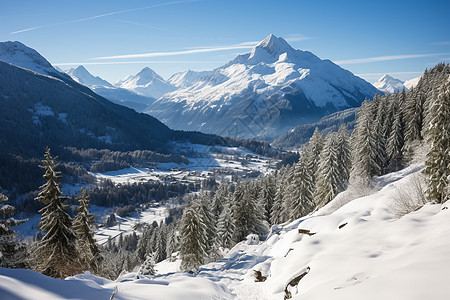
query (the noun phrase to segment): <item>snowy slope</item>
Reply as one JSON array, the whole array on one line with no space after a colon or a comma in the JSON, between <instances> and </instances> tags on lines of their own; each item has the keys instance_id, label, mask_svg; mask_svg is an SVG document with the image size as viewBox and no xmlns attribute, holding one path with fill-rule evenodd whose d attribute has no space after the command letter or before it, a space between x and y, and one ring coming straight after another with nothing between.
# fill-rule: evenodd
<instances>
[{"instance_id":1,"label":"snowy slope","mask_svg":"<svg viewBox=\"0 0 450 300\"><path fill-rule=\"evenodd\" d=\"M387 74L385 74L373 84L377 89L383 92L391 94L401 91L404 89L408 89L404 86L404 82L398 79L396 79Z\"/></svg>"},{"instance_id":2,"label":"snowy slope","mask_svg":"<svg viewBox=\"0 0 450 300\"><path fill-rule=\"evenodd\" d=\"M30 70L43 75L47 75L51 76L60 75L61 73L54 68L50 63L35 50L26 46L18 41L9 41L5 42L0 42L0 60L14 65L22 68Z\"/></svg>"},{"instance_id":3,"label":"snowy slope","mask_svg":"<svg viewBox=\"0 0 450 300\"><path fill-rule=\"evenodd\" d=\"M297 276L307 272L297 285L288 288L294 299L373 300L385 299L408 300L446 300L450 294L448 275L450 264L450 204L427 204L420 209L401 217L396 215L395 200L402 191L413 189L415 177L421 172L421 164L377 178L377 191L367 196L357 197L354 191L347 191L340 194L326 206L313 214L288 224L274 226L267 240L257 245L252 245L242 242L237 245L220 261L203 266L197 276L173 272L178 263L158 264L162 272L170 273L135 280L135 273L126 274L116 281L111 281L85 274L62 280L51 279L31 271L0 269L0 295L2 299L103 299L112 293L114 285L119 289L115 299L283 299L285 287ZM254 269L259 271L268 278L263 282L254 282ZM311 236L299 233L298 229L309 230L315 234Z\"/></svg>"},{"instance_id":4,"label":"snowy slope","mask_svg":"<svg viewBox=\"0 0 450 300\"><path fill-rule=\"evenodd\" d=\"M76 68L71 68L65 72L73 79L79 83L87 86L95 92L111 101L134 109L139 112L145 109L149 105L155 101L155 99L150 97L139 95L131 90L121 88L114 86L105 80L97 76L92 75L84 66L81 65Z\"/></svg>"},{"instance_id":5,"label":"snowy slope","mask_svg":"<svg viewBox=\"0 0 450 300\"><path fill-rule=\"evenodd\" d=\"M414 78L410 80L408 80L404 82L404 86L408 89L414 88L418 84L421 77L421 76Z\"/></svg>"},{"instance_id":6,"label":"snowy slope","mask_svg":"<svg viewBox=\"0 0 450 300\"><path fill-rule=\"evenodd\" d=\"M118 87L126 89L131 90L141 95L154 98L156 99L167 93L175 90L176 88L166 81L153 70L148 67L146 67L135 75L131 75L115 84Z\"/></svg>"},{"instance_id":7,"label":"snowy slope","mask_svg":"<svg viewBox=\"0 0 450 300\"><path fill-rule=\"evenodd\" d=\"M186 71L180 72L173 75L168 79L168 82L175 87L180 88L185 88L193 85L199 81L204 79L212 72L206 71L198 72L196 71L188 70Z\"/></svg>"},{"instance_id":8,"label":"snowy slope","mask_svg":"<svg viewBox=\"0 0 450 300\"><path fill-rule=\"evenodd\" d=\"M246 137L268 137L275 136L295 126L316 121L325 115L345 108L358 106L366 97L371 98L377 91L371 84L345 70L328 60L322 60L310 52L293 49L284 39L270 35L247 53L239 56L225 65L212 71L210 75L192 85L165 95L149 107L146 112L158 118L173 128L188 130L196 130L223 135Z\"/></svg>"}]
</instances>

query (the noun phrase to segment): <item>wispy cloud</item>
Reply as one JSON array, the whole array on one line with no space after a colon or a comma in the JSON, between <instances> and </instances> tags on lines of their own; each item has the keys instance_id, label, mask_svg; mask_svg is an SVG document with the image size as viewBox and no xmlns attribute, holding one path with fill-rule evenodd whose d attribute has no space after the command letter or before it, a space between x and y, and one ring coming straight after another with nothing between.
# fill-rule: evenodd
<instances>
[{"instance_id":1,"label":"wispy cloud","mask_svg":"<svg viewBox=\"0 0 450 300\"><path fill-rule=\"evenodd\" d=\"M216 52L221 51L241 49L250 49L257 45L261 41L248 41L240 43L228 45L214 46L208 46L194 47L184 48L187 50L174 51L158 52L154 52L134 54L117 55L111 56L98 57L92 58L97 60L118 59L127 59L142 58L157 57L172 56L192 54L203 53ZM301 36L298 36L285 39L290 42L311 39L311 38Z\"/></svg>"},{"instance_id":2,"label":"wispy cloud","mask_svg":"<svg viewBox=\"0 0 450 300\"><path fill-rule=\"evenodd\" d=\"M214 61L194 60L160 60L156 61L123 61L101 62L73 62L55 63L51 64L54 66L68 66L91 65L106 65L129 64L167 64L178 63L176 64L183 63L202 63L207 64L211 63L214 64L219 63L223 63L223 61Z\"/></svg>"},{"instance_id":3,"label":"wispy cloud","mask_svg":"<svg viewBox=\"0 0 450 300\"><path fill-rule=\"evenodd\" d=\"M76 23L91 20L97 19L109 16L121 14L136 11L144 10L158 7L178 4L199 1L197 0L186 0L184 1L174 1L163 3L137 8L118 11L106 13L84 18L56 23L42 25L28 28L12 32L10 33L12 34L16 34L30 31L47 27L60 25L67 24Z\"/></svg>"},{"instance_id":4,"label":"wispy cloud","mask_svg":"<svg viewBox=\"0 0 450 300\"><path fill-rule=\"evenodd\" d=\"M384 61L399 60L406 59L419 58L437 56L445 55L449 55L450 53L432 53L430 54L419 54L401 55L383 56L366 58L354 59L335 61L333 61L337 64L355 64L368 63Z\"/></svg>"},{"instance_id":5,"label":"wispy cloud","mask_svg":"<svg viewBox=\"0 0 450 300\"><path fill-rule=\"evenodd\" d=\"M444 45L445 46L450 45L450 41L442 41L433 43L435 45Z\"/></svg>"},{"instance_id":6,"label":"wispy cloud","mask_svg":"<svg viewBox=\"0 0 450 300\"><path fill-rule=\"evenodd\" d=\"M141 58L158 57L173 56L190 54L205 53L213 52L230 50L239 49L250 49L254 47L254 44L240 43L242 44L229 45L204 48L202 47L187 50L177 51L159 52L155 52L136 54L132 54L109 56L92 58L97 60L118 59L128 59Z\"/></svg>"}]
</instances>

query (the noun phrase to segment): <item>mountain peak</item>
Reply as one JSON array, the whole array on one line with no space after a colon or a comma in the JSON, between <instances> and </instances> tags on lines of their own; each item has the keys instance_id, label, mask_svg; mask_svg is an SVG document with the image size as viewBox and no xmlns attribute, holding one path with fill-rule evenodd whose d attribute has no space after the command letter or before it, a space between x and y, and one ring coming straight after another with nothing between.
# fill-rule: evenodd
<instances>
[{"instance_id":1,"label":"mountain peak","mask_svg":"<svg viewBox=\"0 0 450 300\"><path fill-rule=\"evenodd\" d=\"M69 69L66 73L79 83L83 84L90 87L96 86L100 86L111 87L113 86L108 82L97 76L92 75L83 65L80 65L74 69L73 68Z\"/></svg>"},{"instance_id":2,"label":"mountain peak","mask_svg":"<svg viewBox=\"0 0 450 300\"><path fill-rule=\"evenodd\" d=\"M397 80L395 79L391 76L389 74L385 74L377 81L384 81L393 80Z\"/></svg>"},{"instance_id":3,"label":"mountain peak","mask_svg":"<svg viewBox=\"0 0 450 300\"><path fill-rule=\"evenodd\" d=\"M256 45L255 48L262 48L266 50L268 52L273 55L278 54L278 55L289 51L294 49L281 37L276 37L275 35L271 34L269 34L266 38Z\"/></svg>"},{"instance_id":4,"label":"mountain peak","mask_svg":"<svg viewBox=\"0 0 450 300\"><path fill-rule=\"evenodd\" d=\"M373 84L377 89L383 92L392 94L393 93L403 90L405 88L404 83L404 82L398 79L394 78L388 74L385 74Z\"/></svg>"},{"instance_id":5,"label":"mountain peak","mask_svg":"<svg viewBox=\"0 0 450 300\"><path fill-rule=\"evenodd\" d=\"M17 41L8 41L6 42L0 42L0 59L6 62L17 66L23 68L31 70L40 74L49 75L53 76L58 73L48 61L43 57L35 50L26 46L22 43Z\"/></svg>"}]
</instances>

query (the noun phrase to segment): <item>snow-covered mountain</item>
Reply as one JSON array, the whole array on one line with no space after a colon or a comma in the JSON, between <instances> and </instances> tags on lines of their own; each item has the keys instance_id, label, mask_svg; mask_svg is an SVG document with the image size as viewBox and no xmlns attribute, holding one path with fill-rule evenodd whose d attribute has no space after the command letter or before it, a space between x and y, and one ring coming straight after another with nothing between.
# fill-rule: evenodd
<instances>
[{"instance_id":1,"label":"snow-covered mountain","mask_svg":"<svg viewBox=\"0 0 450 300\"><path fill-rule=\"evenodd\" d=\"M92 75L85 67L80 65L76 68L71 68L65 72L73 78L76 81L81 84L86 85L98 94L114 102L134 109L139 112L143 111L146 107L155 101L155 99L151 97L147 97L136 93L131 90L126 89L114 86L107 81L97 76Z\"/></svg>"},{"instance_id":2,"label":"snow-covered mountain","mask_svg":"<svg viewBox=\"0 0 450 300\"><path fill-rule=\"evenodd\" d=\"M189 70L181 72L180 72L173 75L168 79L168 82L175 87L180 88L185 88L193 85L199 81L203 80L212 72L208 71L196 71Z\"/></svg>"},{"instance_id":3,"label":"snow-covered mountain","mask_svg":"<svg viewBox=\"0 0 450 300\"><path fill-rule=\"evenodd\" d=\"M401 91L404 89L408 89L404 86L404 82L398 79L396 79L387 74L385 74L373 84L377 89L383 92L391 94Z\"/></svg>"},{"instance_id":4,"label":"snow-covered mountain","mask_svg":"<svg viewBox=\"0 0 450 300\"><path fill-rule=\"evenodd\" d=\"M84 66L81 65L76 68L72 68L66 71L67 74L71 76L74 80L89 87L96 86L113 87L110 83L103 79L97 76L95 76L88 72Z\"/></svg>"},{"instance_id":5,"label":"snow-covered mountain","mask_svg":"<svg viewBox=\"0 0 450 300\"><path fill-rule=\"evenodd\" d=\"M175 90L176 88L166 81L159 75L155 71L148 67L146 67L135 75L131 75L115 84L118 87L134 91L136 93L144 96L151 97L156 99L167 93Z\"/></svg>"},{"instance_id":6,"label":"snow-covered mountain","mask_svg":"<svg viewBox=\"0 0 450 300\"><path fill-rule=\"evenodd\" d=\"M230 136L270 138L298 125L313 122L330 113L347 108L359 106L364 99L373 97L377 90L371 84L343 69L329 60L322 60L310 52L294 49L283 39L270 35L247 53L239 56L225 65L214 70L205 78L192 85L167 94L151 105L146 112L158 118L173 128L188 130L198 130L204 132Z\"/></svg>"},{"instance_id":7,"label":"snow-covered mountain","mask_svg":"<svg viewBox=\"0 0 450 300\"><path fill-rule=\"evenodd\" d=\"M45 75L56 77L65 76L61 72L57 70L42 56L35 50L26 46L20 42L16 41L8 41L6 42L0 42L0 60L14 65L19 67L33 71L40 74Z\"/></svg>"}]
</instances>

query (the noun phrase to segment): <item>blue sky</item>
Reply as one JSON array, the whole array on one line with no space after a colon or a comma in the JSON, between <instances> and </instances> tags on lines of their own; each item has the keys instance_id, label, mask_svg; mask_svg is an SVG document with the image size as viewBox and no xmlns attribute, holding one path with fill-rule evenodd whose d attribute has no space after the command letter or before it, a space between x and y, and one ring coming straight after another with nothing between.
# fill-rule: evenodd
<instances>
[{"instance_id":1,"label":"blue sky","mask_svg":"<svg viewBox=\"0 0 450 300\"><path fill-rule=\"evenodd\" d=\"M137 72L147 65L167 79L171 74L188 69L199 70L209 70L222 65L241 53L249 51L252 45L271 33L284 38L295 48L310 51L323 59L329 59L372 83L386 72L399 79L406 80L419 76L423 70L443 61L450 64L450 1L318 1L280 0L274 1L254 0L144 1L130 0L124 1L82 0L78 1L28 0L2 0L0 12L0 41L17 40L37 50L52 63L64 69L82 63L92 73L112 82ZM128 56L107 59L103 57L130 55L149 54L142 57Z\"/></svg>"}]
</instances>

